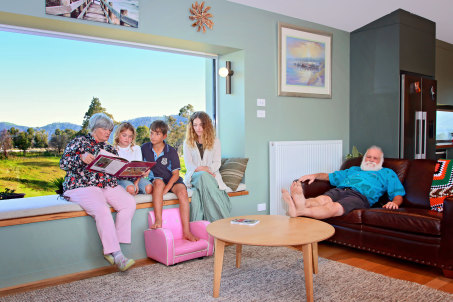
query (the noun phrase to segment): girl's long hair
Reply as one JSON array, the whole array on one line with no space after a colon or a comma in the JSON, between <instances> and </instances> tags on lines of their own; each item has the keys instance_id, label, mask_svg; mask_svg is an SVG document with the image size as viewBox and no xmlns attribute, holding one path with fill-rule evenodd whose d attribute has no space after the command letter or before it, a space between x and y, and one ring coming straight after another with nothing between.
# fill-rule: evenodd
<instances>
[{"instance_id":1,"label":"girl's long hair","mask_svg":"<svg viewBox=\"0 0 453 302\"><path fill-rule=\"evenodd\" d=\"M215 131L213 126L212 121L208 114L202 111L197 111L192 114L187 125L186 136L186 141L189 146L194 147L196 146L196 141L199 139L193 127L193 123L196 118L200 119L203 127L202 141L204 149L212 149L214 145L215 139Z\"/></svg>"},{"instance_id":2,"label":"girl's long hair","mask_svg":"<svg viewBox=\"0 0 453 302\"><path fill-rule=\"evenodd\" d=\"M117 128L114 134L113 146L116 148L118 147L119 141L119 137L120 133L126 130L130 130L133 134L133 138L131 144L131 148L135 145L136 133L135 128L128 122L122 122Z\"/></svg>"}]
</instances>

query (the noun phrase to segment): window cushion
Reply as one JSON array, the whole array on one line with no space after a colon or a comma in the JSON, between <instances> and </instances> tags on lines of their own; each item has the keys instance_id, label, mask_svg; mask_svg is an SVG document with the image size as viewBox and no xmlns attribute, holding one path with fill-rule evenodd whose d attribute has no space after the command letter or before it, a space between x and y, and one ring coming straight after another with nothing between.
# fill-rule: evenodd
<instances>
[{"instance_id":1,"label":"window cushion","mask_svg":"<svg viewBox=\"0 0 453 302\"><path fill-rule=\"evenodd\" d=\"M443 212L443 203L445 199L449 196L453 196L453 174L452 176L453 163L451 160L443 159L438 159L436 165L430 192L430 203L431 209L439 212Z\"/></svg>"},{"instance_id":2,"label":"window cushion","mask_svg":"<svg viewBox=\"0 0 453 302\"><path fill-rule=\"evenodd\" d=\"M248 161L248 158L226 158L222 160L221 166L219 171L225 184L234 191L236 191L244 176L244 175Z\"/></svg>"}]
</instances>

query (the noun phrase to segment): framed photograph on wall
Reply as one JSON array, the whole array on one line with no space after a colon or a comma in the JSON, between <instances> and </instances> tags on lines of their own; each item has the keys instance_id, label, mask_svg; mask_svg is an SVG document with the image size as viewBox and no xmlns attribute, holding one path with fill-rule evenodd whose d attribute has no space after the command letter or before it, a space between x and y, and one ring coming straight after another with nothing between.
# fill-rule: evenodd
<instances>
[{"instance_id":1,"label":"framed photograph on wall","mask_svg":"<svg viewBox=\"0 0 453 302\"><path fill-rule=\"evenodd\" d=\"M278 67L279 71L278 80L278 96L285 96L308 97L321 98L331 98L332 48L332 34L328 33L295 26L287 24L278 23L279 31Z\"/></svg>"},{"instance_id":2,"label":"framed photograph on wall","mask_svg":"<svg viewBox=\"0 0 453 302\"><path fill-rule=\"evenodd\" d=\"M64 0L45 0L45 10L46 14L64 17L74 18L79 20L83 20L107 23L130 27L138 28L139 18L139 0L82 0L78 1Z\"/></svg>"}]
</instances>

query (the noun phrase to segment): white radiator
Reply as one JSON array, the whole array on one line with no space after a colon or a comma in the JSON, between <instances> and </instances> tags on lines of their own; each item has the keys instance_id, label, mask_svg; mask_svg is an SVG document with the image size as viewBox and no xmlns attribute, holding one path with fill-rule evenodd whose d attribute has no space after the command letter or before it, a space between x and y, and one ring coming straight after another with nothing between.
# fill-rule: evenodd
<instances>
[{"instance_id":1,"label":"white radiator","mask_svg":"<svg viewBox=\"0 0 453 302\"><path fill-rule=\"evenodd\" d=\"M286 215L287 209L286 205L281 196L281 189L285 187L288 191L292 181L304 175L322 172L329 173L339 169L342 163L342 140L322 140L320 141L272 141L269 143L270 165L270 214L275 215Z\"/></svg>"}]
</instances>

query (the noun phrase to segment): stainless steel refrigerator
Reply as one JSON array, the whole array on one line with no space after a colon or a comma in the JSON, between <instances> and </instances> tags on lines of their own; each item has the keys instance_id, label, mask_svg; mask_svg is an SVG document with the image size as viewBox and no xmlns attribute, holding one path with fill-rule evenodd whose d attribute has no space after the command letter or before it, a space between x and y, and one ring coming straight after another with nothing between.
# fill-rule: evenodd
<instances>
[{"instance_id":1,"label":"stainless steel refrigerator","mask_svg":"<svg viewBox=\"0 0 453 302\"><path fill-rule=\"evenodd\" d=\"M437 81L431 78L413 74L401 73L401 117L399 157L409 159L436 159L435 149L436 147L436 131Z\"/></svg>"}]
</instances>

